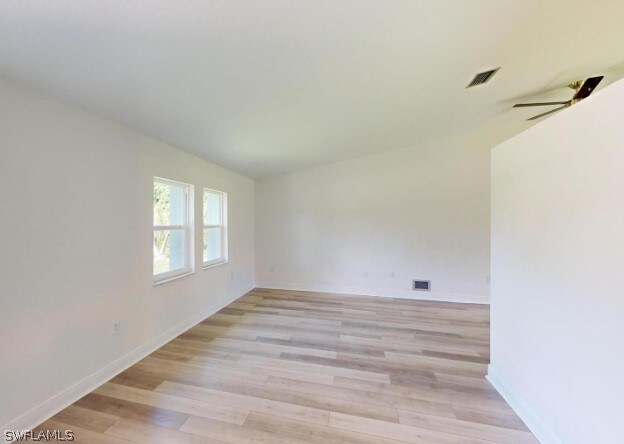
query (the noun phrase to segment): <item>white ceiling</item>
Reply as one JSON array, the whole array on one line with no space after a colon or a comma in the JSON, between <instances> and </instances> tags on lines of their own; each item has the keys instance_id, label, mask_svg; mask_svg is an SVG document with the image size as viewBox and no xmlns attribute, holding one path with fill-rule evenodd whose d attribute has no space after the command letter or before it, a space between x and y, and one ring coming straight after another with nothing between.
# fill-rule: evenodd
<instances>
[{"instance_id":1,"label":"white ceiling","mask_svg":"<svg viewBox=\"0 0 624 444\"><path fill-rule=\"evenodd\" d=\"M53 0L4 0L0 2L0 73L241 173L259 177L389 149L406 147L488 126L504 126L516 133L528 127L524 119L547 109L509 109L517 99L568 99L572 92L564 87L569 81L606 73L602 87L624 75L624 2L620 0L280 0ZM470 90L464 87L478 71L503 66L490 83Z\"/></svg>"}]
</instances>

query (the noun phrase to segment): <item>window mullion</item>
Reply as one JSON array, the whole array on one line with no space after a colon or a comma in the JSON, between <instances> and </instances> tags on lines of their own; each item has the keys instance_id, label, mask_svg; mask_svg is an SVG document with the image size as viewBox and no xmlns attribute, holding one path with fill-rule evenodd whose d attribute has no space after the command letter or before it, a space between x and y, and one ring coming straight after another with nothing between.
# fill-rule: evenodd
<instances>
[{"instance_id":1,"label":"window mullion","mask_svg":"<svg viewBox=\"0 0 624 444\"><path fill-rule=\"evenodd\" d=\"M177 230L185 230L190 227L182 225L156 225L155 227L154 225L154 230L160 231Z\"/></svg>"}]
</instances>

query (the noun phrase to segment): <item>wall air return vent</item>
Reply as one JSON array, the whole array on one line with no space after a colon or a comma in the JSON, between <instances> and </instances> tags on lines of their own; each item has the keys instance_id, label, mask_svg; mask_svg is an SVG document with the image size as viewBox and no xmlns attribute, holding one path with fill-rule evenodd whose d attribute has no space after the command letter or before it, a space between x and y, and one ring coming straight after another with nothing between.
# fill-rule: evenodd
<instances>
[{"instance_id":1,"label":"wall air return vent","mask_svg":"<svg viewBox=\"0 0 624 444\"><path fill-rule=\"evenodd\" d=\"M413 280L413 284L412 288L413 290L424 291L431 291L431 281L430 281Z\"/></svg>"},{"instance_id":2,"label":"wall air return vent","mask_svg":"<svg viewBox=\"0 0 624 444\"><path fill-rule=\"evenodd\" d=\"M500 68L501 67L494 69L479 73L473 79L467 86L467 88L473 87L479 85L487 83L494 75Z\"/></svg>"}]
</instances>

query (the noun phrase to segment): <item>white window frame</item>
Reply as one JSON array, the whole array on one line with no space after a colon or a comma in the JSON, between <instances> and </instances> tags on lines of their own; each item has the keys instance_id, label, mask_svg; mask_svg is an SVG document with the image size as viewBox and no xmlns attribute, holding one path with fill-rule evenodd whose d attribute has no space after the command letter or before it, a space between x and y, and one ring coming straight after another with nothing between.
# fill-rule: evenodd
<instances>
[{"instance_id":1,"label":"white window frame","mask_svg":"<svg viewBox=\"0 0 624 444\"><path fill-rule=\"evenodd\" d=\"M203 268L205 269L224 264L228 262L228 246L227 242L228 238L227 233L227 193L219 190L204 188L202 195L202 206L206 203L204 198L206 193L215 194L220 197L221 209L221 224L205 224L204 217L205 209L202 207L202 231L201 235L202 243L202 254ZM205 247L204 242L204 230L211 228L221 228L221 253L219 258L208 261L203 261L203 252Z\"/></svg>"},{"instance_id":2,"label":"white window frame","mask_svg":"<svg viewBox=\"0 0 624 444\"><path fill-rule=\"evenodd\" d=\"M153 275L154 286L160 284L194 273L194 257L193 246L194 242L193 229L193 210L192 205L193 189L193 185L159 177L154 177L152 188L154 183L158 182L163 184L184 187L185 193L185 225L153 225L153 232L159 231L176 230L185 230L185 267L178 269ZM154 210L152 201L152 221ZM153 254L152 252L152 268L153 266Z\"/></svg>"}]
</instances>

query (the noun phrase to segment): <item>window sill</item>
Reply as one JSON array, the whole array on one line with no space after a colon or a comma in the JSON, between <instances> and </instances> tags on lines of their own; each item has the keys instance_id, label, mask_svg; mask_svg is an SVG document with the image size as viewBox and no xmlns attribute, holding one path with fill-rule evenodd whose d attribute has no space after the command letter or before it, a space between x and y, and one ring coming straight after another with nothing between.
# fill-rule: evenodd
<instances>
[{"instance_id":1,"label":"window sill","mask_svg":"<svg viewBox=\"0 0 624 444\"><path fill-rule=\"evenodd\" d=\"M230 261L226 260L225 260L217 262L204 264L203 267L204 270L216 267L227 264Z\"/></svg>"},{"instance_id":2,"label":"window sill","mask_svg":"<svg viewBox=\"0 0 624 444\"><path fill-rule=\"evenodd\" d=\"M153 282L153 286L158 286L178 279L191 275L195 273L194 271L190 270L191 271L186 271L178 275L171 276L162 278L162 279Z\"/></svg>"}]
</instances>

